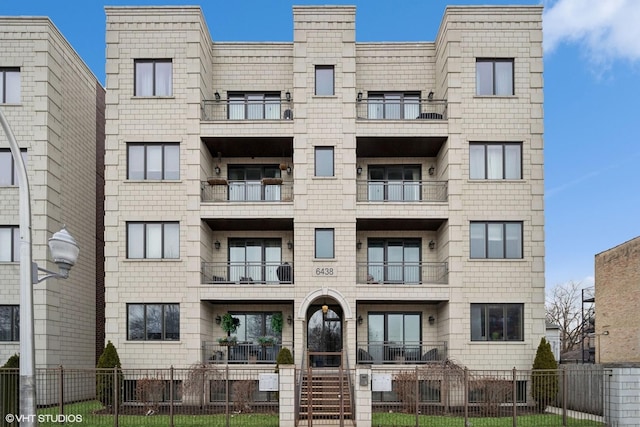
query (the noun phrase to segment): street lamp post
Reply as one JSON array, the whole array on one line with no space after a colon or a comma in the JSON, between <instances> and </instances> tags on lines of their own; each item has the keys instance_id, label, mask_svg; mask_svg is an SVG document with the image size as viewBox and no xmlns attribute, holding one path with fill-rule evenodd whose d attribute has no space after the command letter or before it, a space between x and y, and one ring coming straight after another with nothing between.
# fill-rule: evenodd
<instances>
[{"instance_id":1,"label":"street lamp post","mask_svg":"<svg viewBox=\"0 0 640 427\"><path fill-rule=\"evenodd\" d=\"M14 135L1 109L0 110L0 123L8 140L10 148L16 168L19 190L20 267L20 415L20 426L37 426L35 370L35 343L33 305L33 285L51 277L62 278L67 278L71 267L75 264L79 251L75 241L64 228L49 240L49 247L53 258L61 271L57 273L39 267L32 260L30 195L26 168ZM43 271L48 275L38 278L38 271Z\"/></svg>"}]
</instances>

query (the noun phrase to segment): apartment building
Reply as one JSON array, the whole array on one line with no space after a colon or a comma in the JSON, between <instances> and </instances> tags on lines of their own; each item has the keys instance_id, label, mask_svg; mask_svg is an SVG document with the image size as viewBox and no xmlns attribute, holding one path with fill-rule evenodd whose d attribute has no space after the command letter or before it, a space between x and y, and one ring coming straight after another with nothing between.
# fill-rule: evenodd
<instances>
[{"instance_id":1,"label":"apartment building","mask_svg":"<svg viewBox=\"0 0 640 427\"><path fill-rule=\"evenodd\" d=\"M48 251L48 239L65 225L80 247L80 255L67 280L49 279L34 286L35 363L37 367L54 367L62 365L82 368L96 366L96 297L101 302L101 292L95 292L102 281L102 162L104 139L104 90L96 78L49 19L36 17L0 17L0 106L14 134L26 164L31 197L33 261L41 268L58 271ZM19 250L19 190L15 166L6 135L0 131L0 365L19 350L20 259Z\"/></svg>"},{"instance_id":2,"label":"apartment building","mask_svg":"<svg viewBox=\"0 0 640 427\"><path fill-rule=\"evenodd\" d=\"M640 270L639 266L640 254L640 236L630 240L595 255L595 297L593 301L596 307L595 333L589 337L593 343L596 363L631 366L640 362L639 324L640 316L635 308L635 302L640 301Z\"/></svg>"},{"instance_id":3,"label":"apartment building","mask_svg":"<svg viewBox=\"0 0 640 427\"><path fill-rule=\"evenodd\" d=\"M539 342L545 333L544 298L543 104L541 7L447 7L434 42L378 43L356 42L354 6L294 6L292 43L215 42L199 7L107 7L106 48L105 266L106 338L114 343L126 368L196 364L272 364L280 347L291 348L297 366L406 366L451 359L472 369L530 368Z\"/></svg>"}]
</instances>

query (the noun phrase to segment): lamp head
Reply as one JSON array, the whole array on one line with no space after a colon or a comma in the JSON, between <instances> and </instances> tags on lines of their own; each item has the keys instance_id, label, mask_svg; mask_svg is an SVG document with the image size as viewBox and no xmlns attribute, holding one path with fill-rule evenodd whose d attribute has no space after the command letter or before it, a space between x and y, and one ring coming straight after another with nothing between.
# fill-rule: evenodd
<instances>
[{"instance_id":1,"label":"lamp head","mask_svg":"<svg viewBox=\"0 0 640 427\"><path fill-rule=\"evenodd\" d=\"M60 269L61 275L67 277L70 269L77 261L79 253L79 248L76 241L68 232L63 225L63 228L52 236L48 241L48 245L50 249L51 256Z\"/></svg>"}]
</instances>

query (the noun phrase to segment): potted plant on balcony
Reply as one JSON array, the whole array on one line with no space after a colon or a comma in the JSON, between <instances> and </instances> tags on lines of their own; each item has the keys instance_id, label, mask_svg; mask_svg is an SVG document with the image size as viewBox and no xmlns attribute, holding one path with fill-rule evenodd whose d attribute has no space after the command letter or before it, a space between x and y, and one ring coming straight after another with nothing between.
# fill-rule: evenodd
<instances>
[{"instance_id":1,"label":"potted plant on balcony","mask_svg":"<svg viewBox=\"0 0 640 427\"><path fill-rule=\"evenodd\" d=\"M279 334L282 332L283 324L283 316L281 312L276 312L271 315L271 320L270 322L272 331Z\"/></svg>"},{"instance_id":2,"label":"potted plant on balcony","mask_svg":"<svg viewBox=\"0 0 640 427\"><path fill-rule=\"evenodd\" d=\"M222 316L220 326L228 335L219 339L218 342L222 345L235 345L237 341L237 337L232 337L231 334L235 332L240 324L240 319L233 317L230 313L226 313Z\"/></svg>"},{"instance_id":3,"label":"potted plant on balcony","mask_svg":"<svg viewBox=\"0 0 640 427\"><path fill-rule=\"evenodd\" d=\"M258 342L261 346L265 347L269 347L274 345L277 341L277 338L273 336L262 336L258 338Z\"/></svg>"}]
</instances>

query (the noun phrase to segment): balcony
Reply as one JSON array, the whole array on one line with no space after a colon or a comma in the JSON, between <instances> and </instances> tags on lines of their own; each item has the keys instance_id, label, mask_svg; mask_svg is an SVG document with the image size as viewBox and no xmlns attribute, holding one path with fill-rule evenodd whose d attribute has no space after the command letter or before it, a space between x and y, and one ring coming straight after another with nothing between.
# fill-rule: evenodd
<instances>
[{"instance_id":1,"label":"balcony","mask_svg":"<svg viewBox=\"0 0 640 427\"><path fill-rule=\"evenodd\" d=\"M416 285L439 284L448 284L448 264L445 262L368 262L366 263L358 263L357 268L357 283L362 284Z\"/></svg>"},{"instance_id":2,"label":"balcony","mask_svg":"<svg viewBox=\"0 0 640 427\"><path fill-rule=\"evenodd\" d=\"M245 284L249 285L256 284L270 285L277 284L293 284L293 265L287 262L203 262L201 266L201 284L230 285Z\"/></svg>"},{"instance_id":3,"label":"balcony","mask_svg":"<svg viewBox=\"0 0 640 427\"><path fill-rule=\"evenodd\" d=\"M371 180L367 181L357 182L357 202L420 202L424 203L429 202L446 202L448 197L448 185L447 181L420 180L394 181L386 181Z\"/></svg>"},{"instance_id":4,"label":"balcony","mask_svg":"<svg viewBox=\"0 0 640 427\"><path fill-rule=\"evenodd\" d=\"M258 343L250 342L237 342L232 345L223 345L217 342L210 342L204 341L202 344L202 363L221 364L275 364L277 355L283 346L292 349L294 343L277 343L270 345L262 345Z\"/></svg>"},{"instance_id":5,"label":"balcony","mask_svg":"<svg viewBox=\"0 0 640 427\"><path fill-rule=\"evenodd\" d=\"M405 99L401 100L397 99L377 98L363 98L358 101L356 107L357 119L362 120L379 120L442 121L447 119L447 100L437 100Z\"/></svg>"},{"instance_id":6,"label":"balcony","mask_svg":"<svg viewBox=\"0 0 640 427\"><path fill-rule=\"evenodd\" d=\"M209 100L204 100L202 104L201 119L204 121L244 121L267 120L293 120L293 115L292 102L289 100L284 100L277 98L250 99L252 98L237 98Z\"/></svg>"},{"instance_id":7,"label":"balcony","mask_svg":"<svg viewBox=\"0 0 640 427\"><path fill-rule=\"evenodd\" d=\"M215 178L201 182L201 202L225 202L232 203L255 202L291 202L293 199L293 182L289 181L284 182L280 179L272 178L254 182L252 181L230 181L220 178Z\"/></svg>"},{"instance_id":8,"label":"balcony","mask_svg":"<svg viewBox=\"0 0 640 427\"><path fill-rule=\"evenodd\" d=\"M414 342L371 341L357 343L357 364L423 364L435 362L440 362L447 359L447 341L431 342Z\"/></svg>"}]
</instances>

